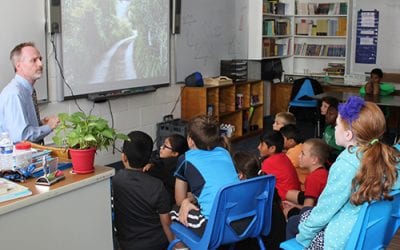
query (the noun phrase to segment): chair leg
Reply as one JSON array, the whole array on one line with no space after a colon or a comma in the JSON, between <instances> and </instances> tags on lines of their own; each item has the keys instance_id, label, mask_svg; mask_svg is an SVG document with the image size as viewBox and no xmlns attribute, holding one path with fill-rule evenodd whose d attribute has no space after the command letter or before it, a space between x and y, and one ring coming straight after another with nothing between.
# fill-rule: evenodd
<instances>
[{"instance_id":1,"label":"chair leg","mask_svg":"<svg viewBox=\"0 0 400 250\"><path fill-rule=\"evenodd\" d=\"M257 241L259 245L260 249L261 250L266 250L264 243L261 236L257 236Z\"/></svg>"},{"instance_id":2,"label":"chair leg","mask_svg":"<svg viewBox=\"0 0 400 250\"><path fill-rule=\"evenodd\" d=\"M175 239L169 243L167 250L168 249L169 250L173 250L173 247L179 242L181 242L181 240L177 238Z\"/></svg>"}]
</instances>

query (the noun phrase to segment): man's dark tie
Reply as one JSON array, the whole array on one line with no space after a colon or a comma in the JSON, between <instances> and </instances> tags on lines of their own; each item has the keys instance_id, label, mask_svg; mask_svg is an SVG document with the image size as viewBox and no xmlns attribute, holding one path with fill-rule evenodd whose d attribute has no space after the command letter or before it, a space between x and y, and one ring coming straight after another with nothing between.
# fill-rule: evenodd
<instances>
[{"instance_id":1,"label":"man's dark tie","mask_svg":"<svg viewBox=\"0 0 400 250\"><path fill-rule=\"evenodd\" d=\"M33 89L32 96L34 106L36 114L36 116L38 121L39 127L41 124L41 122L39 108L37 98L37 94L35 89Z\"/></svg>"},{"instance_id":2,"label":"man's dark tie","mask_svg":"<svg viewBox=\"0 0 400 250\"><path fill-rule=\"evenodd\" d=\"M41 122L39 108L37 98L37 94L35 89L33 89L32 96L34 106L39 126L43 125L42 124ZM43 145L44 145L44 141L43 139L35 142L36 143Z\"/></svg>"}]
</instances>

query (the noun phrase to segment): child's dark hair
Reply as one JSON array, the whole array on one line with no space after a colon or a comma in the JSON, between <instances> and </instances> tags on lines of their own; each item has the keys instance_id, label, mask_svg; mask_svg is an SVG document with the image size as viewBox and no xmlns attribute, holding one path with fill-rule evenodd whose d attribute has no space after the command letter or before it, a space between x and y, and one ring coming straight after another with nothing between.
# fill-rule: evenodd
<instances>
[{"instance_id":1,"label":"child's dark hair","mask_svg":"<svg viewBox=\"0 0 400 250\"><path fill-rule=\"evenodd\" d=\"M171 145L172 151L177 152L179 156L180 155L184 154L188 149L187 139L183 136L179 134L172 134L167 137Z\"/></svg>"},{"instance_id":2,"label":"child's dark hair","mask_svg":"<svg viewBox=\"0 0 400 250\"><path fill-rule=\"evenodd\" d=\"M216 147L220 145L219 127L217 121L214 117L203 115L194 118L189 121L188 126L188 135L193 141L198 149L207 150L212 150Z\"/></svg>"},{"instance_id":3,"label":"child's dark hair","mask_svg":"<svg viewBox=\"0 0 400 250\"><path fill-rule=\"evenodd\" d=\"M297 125L289 124L284 126L280 129L281 134L288 139L293 139L297 144L303 142L303 139L300 130L295 126Z\"/></svg>"},{"instance_id":4,"label":"child's dark hair","mask_svg":"<svg viewBox=\"0 0 400 250\"><path fill-rule=\"evenodd\" d=\"M275 146L276 148L275 153L278 153L282 152L284 144L284 139L282 135L279 131L268 131L260 136L260 141L265 143L269 146Z\"/></svg>"},{"instance_id":5,"label":"child's dark hair","mask_svg":"<svg viewBox=\"0 0 400 250\"><path fill-rule=\"evenodd\" d=\"M128 134L130 141L124 141L122 151L126 156L128 160L130 167L135 168L141 168L145 166L149 161L152 152L153 146L153 141L151 137L147 134L141 131L133 131Z\"/></svg>"},{"instance_id":6,"label":"child's dark hair","mask_svg":"<svg viewBox=\"0 0 400 250\"><path fill-rule=\"evenodd\" d=\"M370 73L371 78L373 74L378 76L379 78L383 78L383 71L379 68L374 68Z\"/></svg>"},{"instance_id":7,"label":"child's dark hair","mask_svg":"<svg viewBox=\"0 0 400 250\"><path fill-rule=\"evenodd\" d=\"M260 163L257 157L253 154L249 152L239 151L240 152L236 152L233 156L233 159L235 167L238 173L242 173L244 175L244 179L249 179L258 176L258 172L260 168Z\"/></svg>"},{"instance_id":8,"label":"child's dark hair","mask_svg":"<svg viewBox=\"0 0 400 250\"><path fill-rule=\"evenodd\" d=\"M329 105L330 106L334 106L332 107L338 108L339 100L336 98L332 96L326 96L322 98L322 101L328 103Z\"/></svg>"}]
</instances>

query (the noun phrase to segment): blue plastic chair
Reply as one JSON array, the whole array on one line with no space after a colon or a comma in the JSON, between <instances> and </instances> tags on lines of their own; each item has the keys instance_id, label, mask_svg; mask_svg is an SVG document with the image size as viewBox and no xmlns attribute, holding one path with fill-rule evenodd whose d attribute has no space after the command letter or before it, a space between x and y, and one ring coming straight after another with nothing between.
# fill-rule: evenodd
<instances>
[{"instance_id":1,"label":"blue plastic chair","mask_svg":"<svg viewBox=\"0 0 400 250\"><path fill-rule=\"evenodd\" d=\"M289 103L289 107L317 107L318 103L316 99L311 99L311 97L315 95L315 93L311 83L310 79L305 79L303 83L295 97Z\"/></svg>"},{"instance_id":2,"label":"blue plastic chair","mask_svg":"<svg viewBox=\"0 0 400 250\"><path fill-rule=\"evenodd\" d=\"M394 197L393 201L377 201L363 204L358 218L351 233L345 248L347 250L357 250L366 249L370 250L379 249L383 249L387 247L399 228L400 226L400 191L396 190L390 194ZM299 250L305 248L297 242L295 238L280 243L280 247L285 250Z\"/></svg>"},{"instance_id":3,"label":"blue plastic chair","mask_svg":"<svg viewBox=\"0 0 400 250\"><path fill-rule=\"evenodd\" d=\"M171 224L171 229L176 236L176 239L170 243L168 249L172 249L176 243L182 242L191 249L215 249L221 245L234 243L242 240L246 238L257 238L260 249L266 249L260 236L269 234L271 227L271 213L275 182L275 177L270 175L266 175L242 181L238 183L221 188L217 195L203 235L200 237L191 230L179 223L175 222ZM237 232L232 225L236 222L247 218L248 224L241 232Z\"/></svg>"}]
</instances>

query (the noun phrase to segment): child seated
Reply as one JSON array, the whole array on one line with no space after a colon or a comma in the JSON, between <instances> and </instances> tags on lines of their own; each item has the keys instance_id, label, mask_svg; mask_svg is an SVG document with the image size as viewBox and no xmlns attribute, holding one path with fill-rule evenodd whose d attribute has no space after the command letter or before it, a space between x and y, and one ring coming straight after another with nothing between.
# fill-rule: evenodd
<instances>
[{"instance_id":1,"label":"child seated","mask_svg":"<svg viewBox=\"0 0 400 250\"><path fill-rule=\"evenodd\" d=\"M294 115L292 113L288 112L281 112L275 115L275 119L273 125L273 130L278 131L284 126L290 124L296 125L296 119Z\"/></svg>"},{"instance_id":2,"label":"child seated","mask_svg":"<svg viewBox=\"0 0 400 250\"><path fill-rule=\"evenodd\" d=\"M285 213L289 219L287 226L287 238L293 238L297 232L297 227L300 220L300 208L303 212L316 205L319 197L327 183L328 173L324 166L325 161L329 158L329 147L322 139L312 138L304 142L300 157L300 167L307 169L310 173L306 179L304 192L299 190L290 190L287 192L286 199L283 204Z\"/></svg>"},{"instance_id":3,"label":"child seated","mask_svg":"<svg viewBox=\"0 0 400 250\"><path fill-rule=\"evenodd\" d=\"M316 138L312 138L307 140L303 145L301 153L299 157L300 163L300 167L308 170L310 174L306 177L305 186L305 191L295 190L289 190L286 196L286 200L299 207L306 206L314 206L317 202L318 198L326 184L328 172L325 168L324 164L328 158L330 149L328 145L321 139Z\"/></svg>"},{"instance_id":4,"label":"child seated","mask_svg":"<svg viewBox=\"0 0 400 250\"><path fill-rule=\"evenodd\" d=\"M267 249L279 249L280 243L284 241L285 237L286 221L283 213L281 207L281 201L278 195L274 193L274 198L272 208L272 213L271 228L273 228L268 236L265 238L264 243ZM234 163L240 179L243 180L251 178L258 176L258 172L260 168L260 163L257 157L251 153L247 152L240 151L235 153L233 157ZM258 244L254 241L256 240L248 239L235 245L235 249L258 249Z\"/></svg>"},{"instance_id":5,"label":"child seated","mask_svg":"<svg viewBox=\"0 0 400 250\"><path fill-rule=\"evenodd\" d=\"M163 143L160 147L159 153L153 154L152 158L150 159L150 163L145 166L144 171L148 171L150 175L162 180L168 192L169 192L172 204L175 204L174 194L175 192L175 181L174 172L175 172L179 156L185 153L188 149L187 141L186 138L181 135L177 134L172 134L165 138Z\"/></svg>"},{"instance_id":6,"label":"child seated","mask_svg":"<svg viewBox=\"0 0 400 250\"><path fill-rule=\"evenodd\" d=\"M337 107L331 106L330 106L325 117L325 121L326 125L323 135L323 140L332 148L331 155L329 159L330 162L333 163L337 157L344 149L344 147L342 147L336 144L335 135L335 131L336 121L338 114L338 112Z\"/></svg>"},{"instance_id":7,"label":"child seated","mask_svg":"<svg viewBox=\"0 0 400 250\"><path fill-rule=\"evenodd\" d=\"M175 207L171 212L172 219L180 222L184 225L190 228L197 234L202 236L213 205L216 195L220 188L228 184L239 182L239 179L229 152L225 149L219 146L221 142L219 132L219 127L217 122L213 117L205 116L200 116L192 119L188 124L188 135L187 139L190 150L185 153L180 159L175 176L176 176L175 197L177 204L181 208ZM193 195L188 197L187 193L189 188ZM194 216L188 217L189 213Z\"/></svg>"},{"instance_id":8,"label":"child seated","mask_svg":"<svg viewBox=\"0 0 400 250\"><path fill-rule=\"evenodd\" d=\"M284 143L284 139L281 133L277 131L270 131L260 136L260 142L258 148L260 156L263 160L261 169L263 173L274 175L276 178L276 188L281 199L281 200L285 200L286 198L287 191L293 189L300 190L300 183L298 179L297 174L294 167L290 160L285 153L282 153Z\"/></svg>"},{"instance_id":9,"label":"child seated","mask_svg":"<svg viewBox=\"0 0 400 250\"><path fill-rule=\"evenodd\" d=\"M301 190L304 190L304 185L305 179L308 174L309 173L307 169L301 168L299 166L299 157L301 153L302 147L302 141L303 141L300 130L294 125L292 124L288 124L290 125L286 125L280 129L280 131L284 138L284 149L286 152L286 154L291 161L297 173L297 175L301 185Z\"/></svg>"},{"instance_id":10,"label":"child seated","mask_svg":"<svg viewBox=\"0 0 400 250\"><path fill-rule=\"evenodd\" d=\"M337 109L339 102L340 101L336 98L331 96L324 96L321 101L320 112L320 116L318 119L319 123L318 130L318 137L323 137L321 136L324 130L326 124L325 119L325 117L327 113L327 111L330 106L334 106Z\"/></svg>"},{"instance_id":11,"label":"child seated","mask_svg":"<svg viewBox=\"0 0 400 250\"><path fill-rule=\"evenodd\" d=\"M383 73L381 69L377 68L374 68L370 73L370 79L360 90L360 94L363 95L367 94L374 95L382 95L384 96L392 94L395 90L395 86L393 84L389 83L381 82L381 81L383 77Z\"/></svg>"},{"instance_id":12,"label":"child seated","mask_svg":"<svg viewBox=\"0 0 400 250\"><path fill-rule=\"evenodd\" d=\"M125 141L123 145L121 158L125 168L118 171L112 179L112 183L114 199L115 223L117 234L117 239L121 249L166 249L169 241L173 240L174 237L169 228L170 222L169 212L171 207L168 193L160 180L144 173L142 168L148 163L152 152L153 142L150 136L140 131L134 131L129 134L130 141Z\"/></svg>"},{"instance_id":13,"label":"child seated","mask_svg":"<svg viewBox=\"0 0 400 250\"><path fill-rule=\"evenodd\" d=\"M257 157L249 152L239 151L234 154L233 157L234 164L240 180L243 180L252 178L258 176L258 173L260 169L260 163Z\"/></svg>"}]
</instances>

